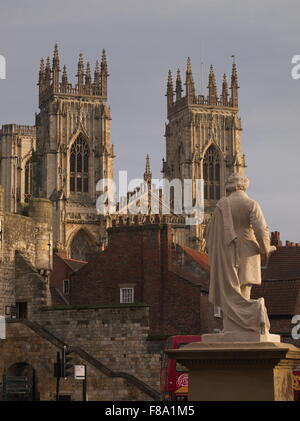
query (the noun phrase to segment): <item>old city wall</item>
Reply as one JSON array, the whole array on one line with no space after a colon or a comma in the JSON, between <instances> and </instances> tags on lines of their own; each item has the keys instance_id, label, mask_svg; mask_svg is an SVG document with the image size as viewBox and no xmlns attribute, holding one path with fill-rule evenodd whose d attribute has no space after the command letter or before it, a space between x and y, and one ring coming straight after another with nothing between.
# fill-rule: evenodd
<instances>
[{"instance_id":1,"label":"old city wall","mask_svg":"<svg viewBox=\"0 0 300 421\"><path fill-rule=\"evenodd\" d=\"M149 329L149 307L142 305L108 306L84 308L83 306L71 309L64 309L54 308L44 309L41 313L39 322L49 331L69 345L81 347L111 369L132 374L153 388L159 391L160 361L160 355L158 351L151 352L148 339Z\"/></svg>"},{"instance_id":2,"label":"old city wall","mask_svg":"<svg viewBox=\"0 0 300 421\"><path fill-rule=\"evenodd\" d=\"M35 303L37 306L41 305L50 304L50 298L47 277L52 265L52 236L49 217L51 208L51 202L41 199L34 199L29 206L29 217L21 215L4 212L3 207L3 188L0 191L0 224L1 228L0 245L0 315L4 315L6 306L14 305L18 301L26 301L28 304L28 315L30 316L33 310L33 297L37 298ZM34 293L32 289L37 289Z\"/></svg>"},{"instance_id":3,"label":"old city wall","mask_svg":"<svg viewBox=\"0 0 300 421\"><path fill-rule=\"evenodd\" d=\"M53 375L57 352L62 350L54 344L45 339L20 322L7 323L6 332L7 336L6 340L0 340L0 374L5 371L9 373L11 368L19 363L28 364L36 371L36 399L45 400L55 400L56 388L56 379ZM148 400L152 398L143 392L133 384L120 377L111 378L104 374L91 364L77 354L73 353L73 364L86 364L88 373L87 390L89 400ZM71 376L65 380L61 378L60 385L60 395L70 395L72 400L82 400L82 382Z\"/></svg>"}]
</instances>

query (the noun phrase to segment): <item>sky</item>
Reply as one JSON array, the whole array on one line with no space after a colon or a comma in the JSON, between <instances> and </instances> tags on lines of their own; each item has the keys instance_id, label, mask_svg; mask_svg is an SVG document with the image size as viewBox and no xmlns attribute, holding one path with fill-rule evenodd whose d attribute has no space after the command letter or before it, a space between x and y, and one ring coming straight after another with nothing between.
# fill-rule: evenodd
<instances>
[{"instance_id":1,"label":"sky","mask_svg":"<svg viewBox=\"0 0 300 421\"><path fill-rule=\"evenodd\" d=\"M70 78L74 83L79 53L93 64L101 55L102 48L106 49L110 75L108 91L112 117L111 126L111 140L115 147L115 174L120 170L127 170L131 178L141 177L144 171L146 153L150 155L153 176L159 178L165 150L164 128L166 120L166 81L169 68L175 74L178 66L184 75L187 56L191 57L196 88L200 94L201 60L204 64L204 86L207 86L207 76L210 64L214 65L219 91L223 73L230 77L232 54L236 56L239 80L239 115L242 120L243 147L247 164L247 174L251 183L249 195L260 203L271 231L280 231L283 240L300 241L300 176L299 117L300 80L291 78L292 56L300 54L300 3L296 0L150 0L50 0L3 0L0 6L0 54L6 58L6 80L0 80L0 125L12 123L33 125L38 108L37 83L40 57L52 56L54 44L58 42L61 64L67 65Z\"/></svg>"}]
</instances>

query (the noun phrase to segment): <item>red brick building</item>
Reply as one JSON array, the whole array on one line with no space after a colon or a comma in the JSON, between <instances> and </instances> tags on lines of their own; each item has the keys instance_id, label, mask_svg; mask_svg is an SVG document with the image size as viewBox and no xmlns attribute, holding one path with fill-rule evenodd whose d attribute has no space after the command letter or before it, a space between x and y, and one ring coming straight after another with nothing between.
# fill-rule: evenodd
<instances>
[{"instance_id":1,"label":"red brick building","mask_svg":"<svg viewBox=\"0 0 300 421\"><path fill-rule=\"evenodd\" d=\"M253 290L253 299L260 296L264 297L271 325L271 329L272 333L276 333L281 335L284 341L293 342L300 345L300 341L294 341L291 336L291 332L293 327L292 320L294 315L300 314L300 247L298 243L294 243L287 241L285 246L282 246L279 232L273 232L271 238L271 243L277 246L277 250L271 254L267 267L262 270L262 277L263 281L261 286L256 286Z\"/></svg>"},{"instance_id":2,"label":"red brick building","mask_svg":"<svg viewBox=\"0 0 300 421\"><path fill-rule=\"evenodd\" d=\"M71 273L75 272L85 265L88 262L72 259L66 258L56 252L53 257L53 269L50 275L50 289L52 297L52 301L54 305L69 305L70 277Z\"/></svg>"},{"instance_id":3,"label":"red brick building","mask_svg":"<svg viewBox=\"0 0 300 421\"><path fill-rule=\"evenodd\" d=\"M208 303L208 287L209 269L207 255L177 244L174 239L180 237L180 231L187 230L186 226L173 226L159 223L142 225L123 225L122 220L120 225L108 229L109 240L107 249L93 256L89 262L70 276L70 305L115 305L138 304L143 303L149 305L151 334L156 335L197 334L210 332L219 327L219 319L214 316L213 306Z\"/></svg>"}]
</instances>

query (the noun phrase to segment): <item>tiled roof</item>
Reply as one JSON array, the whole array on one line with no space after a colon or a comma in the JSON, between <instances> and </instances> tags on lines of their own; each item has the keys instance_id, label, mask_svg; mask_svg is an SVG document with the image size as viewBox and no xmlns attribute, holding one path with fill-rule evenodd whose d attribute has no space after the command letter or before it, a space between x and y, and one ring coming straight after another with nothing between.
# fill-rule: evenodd
<instances>
[{"instance_id":1,"label":"tiled roof","mask_svg":"<svg viewBox=\"0 0 300 421\"><path fill-rule=\"evenodd\" d=\"M182 248L188 255L192 257L192 259L196 261L205 271L210 272L210 266L208 260L208 254L204 253L198 251L185 246L182 246Z\"/></svg>"},{"instance_id":2,"label":"tiled roof","mask_svg":"<svg viewBox=\"0 0 300 421\"><path fill-rule=\"evenodd\" d=\"M253 286L251 298L255 298L264 297L269 316L282 315L291 315L300 314L300 280L278 280L274 281L263 281L261 286Z\"/></svg>"},{"instance_id":3,"label":"tiled roof","mask_svg":"<svg viewBox=\"0 0 300 421\"><path fill-rule=\"evenodd\" d=\"M262 276L264 280L281 280L300 279L300 246L290 247L285 247L280 247L273 253L271 255L269 260L267 269L262 269Z\"/></svg>"},{"instance_id":4,"label":"tiled roof","mask_svg":"<svg viewBox=\"0 0 300 421\"><path fill-rule=\"evenodd\" d=\"M66 258L62 258L62 259L73 271L77 271L78 270L82 267L88 263L85 261L78 260Z\"/></svg>"}]
</instances>

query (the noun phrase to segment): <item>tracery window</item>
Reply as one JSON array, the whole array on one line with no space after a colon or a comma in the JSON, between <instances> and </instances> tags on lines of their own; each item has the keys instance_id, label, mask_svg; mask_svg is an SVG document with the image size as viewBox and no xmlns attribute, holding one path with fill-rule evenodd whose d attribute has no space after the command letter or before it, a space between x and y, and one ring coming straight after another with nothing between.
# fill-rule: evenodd
<instances>
[{"instance_id":1,"label":"tracery window","mask_svg":"<svg viewBox=\"0 0 300 421\"><path fill-rule=\"evenodd\" d=\"M29 159L26 164L25 166L25 170L24 189L24 200L27 204L32 195L32 159Z\"/></svg>"},{"instance_id":2,"label":"tracery window","mask_svg":"<svg viewBox=\"0 0 300 421\"><path fill-rule=\"evenodd\" d=\"M88 254L92 252L94 250L93 249L89 240L86 234L83 230L80 230L75 236L72 241L70 248L70 256L72 259L81 260L85 261Z\"/></svg>"},{"instance_id":3,"label":"tracery window","mask_svg":"<svg viewBox=\"0 0 300 421\"><path fill-rule=\"evenodd\" d=\"M70 191L74 193L79 193L88 192L88 158L89 156L87 143L85 141L80 135L73 144L71 148L70 155Z\"/></svg>"},{"instance_id":4,"label":"tracery window","mask_svg":"<svg viewBox=\"0 0 300 421\"><path fill-rule=\"evenodd\" d=\"M220 164L219 155L217 150L212 144L208 149L205 155L203 165L204 189L204 198L208 200L220 200Z\"/></svg>"}]
</instances>

